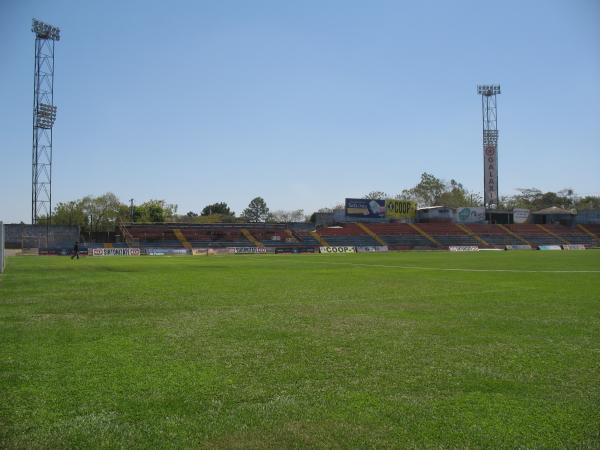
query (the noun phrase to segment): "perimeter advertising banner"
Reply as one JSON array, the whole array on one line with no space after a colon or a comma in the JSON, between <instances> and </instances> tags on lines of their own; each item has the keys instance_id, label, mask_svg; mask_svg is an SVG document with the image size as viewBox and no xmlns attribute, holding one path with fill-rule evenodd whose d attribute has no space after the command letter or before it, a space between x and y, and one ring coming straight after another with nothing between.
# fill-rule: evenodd
<instances>
[{"instance_id":1,"label":"perimeter advertising banner","mask_svg":"<svg viewBox=\"0 0 600 450\"><path fill-rule=\"evenodd\" d=\"M461 207L456 210L456 221L459 223L485 223L485 207Z\"/></svg>"},{"instance_id":2,"label":"perimeter advertising banner","mask_svg":"<svg viewBox=\"0 0 600 450\"><path fill-rule=\"evenodd\" d=\"M411 201L391 199L381 200L365 199L345 198L345 212L347 217L358 218L380 219L387 218L414 218L416 215L416 203Z\"/></svg>"},{"instance_id":3,"label":"perimeter advertising banner","mask_svg":"<svg viewBox=\"0 0 600 450\"><path fill-rule=\"evenodd\" d=\"M260 254L273 253L273 250L271 248L261 247L232 247L231 250L232 248L234 254Z\"/></svg>"},{"instance_id":4,"label":"perimeter advertising banner","mask_svg":"<svg viewBox=\"0 0 600 450\"><path fill-rule=\"evenodd\" d=\"M484 203L489 206L489 205L498 205L498 161L497 152L498 130L484 130L483 139L484 171Z\"/></svg>"},{"instance_id":5,"label":"perimeter advertising banner","mask_svg":"<svg viewBox=\"0 0 600 450\"><path fill-rule=\"evenodd\" d=\"M93 256L140 256L141 252L140 248L94 248L88 250L88 255Z\"/></svg>"},{"instance_id":6,"label":"perimeter advertising banner","mask_svg":"<svg viewBox=\"0 0 600 450\"><path fill-rule=\"evenodd\" d=\"M320 253L325 254L346 253L355 253L356 249L352 246L324 246L320 247Z\"/></svg>"},{"instance_id":7,"label":"perimeter advertising banner","mask_svg":"<svg viewBox=\"0 0 600 450\"><path fill-rule=\"evenodd\" d=\"M150 256L154 256L175 255L184 255L188 254L188 250L184 249L174 248L145 248L143 253Z\"/></svg>"}]
</instances>

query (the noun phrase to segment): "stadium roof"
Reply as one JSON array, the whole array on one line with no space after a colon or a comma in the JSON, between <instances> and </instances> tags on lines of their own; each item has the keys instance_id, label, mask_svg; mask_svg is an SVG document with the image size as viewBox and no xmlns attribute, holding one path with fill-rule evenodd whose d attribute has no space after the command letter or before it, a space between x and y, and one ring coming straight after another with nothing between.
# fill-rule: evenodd
<instances>
[{"instance_id":1,"label":"stadium roof","mask_svg":"<svg viewBox=\"0 0 600 450\"><path fill-rule=\"evenodd\" d=\"M553 207L546 208L533 213L533 214L544 215L549 215L553 214L560 215L575 215L577 211L573 210L569 210L562 208L557 207L555 206L551 206Z\"/></svg>"}]
</instances>

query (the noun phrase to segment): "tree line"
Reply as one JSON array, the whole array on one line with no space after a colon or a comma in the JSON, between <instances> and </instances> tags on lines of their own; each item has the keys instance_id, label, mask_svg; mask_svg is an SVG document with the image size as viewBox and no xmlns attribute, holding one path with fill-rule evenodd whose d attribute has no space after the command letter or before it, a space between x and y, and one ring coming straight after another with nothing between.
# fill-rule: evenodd
<instances>
[{"instance_id":1,"label":"tree line","mask_svg":"<svg viewBox=\"0 0 600 450\"><path fill-rule=\"evenodd\" d=\"M238 217L225 202L218 202L207 205L199 212L189 211L185 214L178 214L178 206L163 200L152 199L137 205L123 203L115 194L109 192L99 196L87 196L76 200L58 203L54 209L51 222L58 225L79 225L83 232L99 232L112 231L119 222L148 223L173 222L210 223L223 222L227 223L292 222L314 222L315 214L306 215L303 209L271 211L262 197L254 197ZM466 206L483 206L482 198L480 194L467 190L461 183L453 179L447 181L440 179L429 173L423 173L419 182L412 188L402 190L399 194L389 195L382 191L370 191L363 198L376 199L392 198L415 201L419 207L432 206L445 206L454 208ZM564 189L557 192L544 192L535 188L521 188L515 195L501 197L498 209L524 208L534 210L557 206L567 209L600 209L600 196L579 196L571 189ZM342 202L330 208L321 208L316 212L331 212L345 207Z\"/></svg>"}]
</instances>

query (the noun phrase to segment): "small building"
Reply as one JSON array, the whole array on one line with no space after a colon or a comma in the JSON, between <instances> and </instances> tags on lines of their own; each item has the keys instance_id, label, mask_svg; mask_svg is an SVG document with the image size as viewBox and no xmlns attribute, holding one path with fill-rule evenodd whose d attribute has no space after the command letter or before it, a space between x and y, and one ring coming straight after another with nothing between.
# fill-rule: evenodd
<instances>
[{"instance_id":1,"label":"small building","mask_svg":"<svg viewBox=\"0 0 600 450\"><path fill-rule=\"evenodd\" d=\"M557 224L569 226L574 225L577 214L576 210L569 210L555 206L547 208L532 213L533 217L533 223L538 224L550 224L548 225Z\"/></svg>"}]
</instances>

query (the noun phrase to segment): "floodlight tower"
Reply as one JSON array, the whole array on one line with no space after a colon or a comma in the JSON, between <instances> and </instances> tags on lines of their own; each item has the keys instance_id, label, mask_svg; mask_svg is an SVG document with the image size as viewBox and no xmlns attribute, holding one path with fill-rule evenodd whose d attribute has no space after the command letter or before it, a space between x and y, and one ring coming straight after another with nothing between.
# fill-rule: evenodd
<instances>
[{"instance_id":1,"label":"floodlight tower","mask_svg":"<svg viewBox=\"0 0 600 450\"><path fill-rule=\"evenodd\" d=\"M51 219L52 204L51 199L52 153L52 130L56 116L56 108L53 101L54 62L54 43L60 39L60 32L59 28L46 24L34 18L32 24L32 30L35 34L35 57L34 80L32 163L32 224L38 223L39 219L45 216L48 223Z\"/></svg>"},{"instance_id":2,"label":"floodlight tower","mask_svg":"<svg viewBox=\"0 0 600 450\"><path fill-rule=\"evenodd\" d=\"M498 190L498 157L497 148L498 140L497 117L497 103L496 96L501 93L500 85L478 85L477 90L482 99L483 135L484 177L484 205L489 208L495 208L498 204L499 197Z\"/></svg>"}]
</instances>

